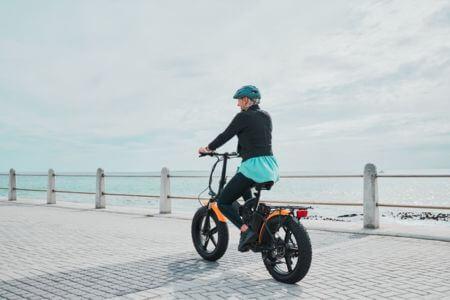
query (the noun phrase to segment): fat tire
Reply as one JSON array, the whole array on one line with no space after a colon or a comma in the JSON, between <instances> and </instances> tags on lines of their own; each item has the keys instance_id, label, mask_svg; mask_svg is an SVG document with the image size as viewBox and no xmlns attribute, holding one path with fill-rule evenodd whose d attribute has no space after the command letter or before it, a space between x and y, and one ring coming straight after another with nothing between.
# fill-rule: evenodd
<instances>
[{"instance_id":1,"label":"fat tire","mask_svg":"<svg viewBox=\"0 0 450 300\"><path fill-rule=\"evenodd\" d=\"M266 268L271 275L274 279L281 282L290 284L294 284L301 280L305 277L309 270L311 264L312 258L312 251L310 238L305 228L300 222L296 222L291 216L286 216L288 217L283 217L286 226L292 233L294 235L298 245L297 246L299 251L298 262L294 269L290 273L285 275L277 272L272 264L265 259L264 262ZM269 223L269 228L273 228L276 224L280 222L279 219L281 217L274 217ZM264 253L262 258L264 259Z\"/></svg>"},{"instance_id":2,"label":"fat tire","mask_svg":"<svg viewBox=\"0 0 450 300\"><path fill-rule=\"evenodd\" d=\"M201 235L201 227L203 219L207 216L208 208L204 207L200 207L197 211L194 216L192 221L191 230L192 240L195 248L199 255L204 259L210 261L215 261L219 259L223 256L227 249L229 238L228 227L226 223L219 221L215 213L211 209L210 215L214 220L216 224L217 228L217 245L213 252L208 252L203 249L200 237Z\"/></svg>"}]
</instances>

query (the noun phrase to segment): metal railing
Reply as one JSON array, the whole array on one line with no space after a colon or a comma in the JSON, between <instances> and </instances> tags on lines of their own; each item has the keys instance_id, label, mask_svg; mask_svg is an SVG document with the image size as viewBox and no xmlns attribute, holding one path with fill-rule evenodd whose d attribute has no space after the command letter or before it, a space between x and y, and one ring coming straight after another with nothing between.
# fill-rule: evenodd
<instances>
[{"instance_id":1,"label":"metal railing","mask_svg":"<svg viewBox=\"0 0 450 300\"><path fill-rule=\"evenodd\" d=\"M312 205L335 206L363 206L363 202L338 202L316 201L278 200L280 199L264 199L265 203L297 204L302 205ZM303 179L318 179L341 178L364 178L364 175L359 175L288 175L280 176L280 178ZM377 202L376 207L383 207L406 208L431 209L450 210L450 206L424 205L413 205L401 204L381 203ZM391 178L450 178L450 174L446 175L445 174L437 175L418 175L414 174L408 175L404 174L396 175L375 174L376 178L384 177ZM170 196L170 198L177 199L198 200L196 199L204 200L208 200L208 198L201 198L189 196ZM194 176L182 175L170 175L171 178L207 178L210 176L200 175Z\"/></svg>"},{"instance_id":2,"label":"metal railing","mask_svg":"<svg viewBox=\"0 0 450 300\"><path fill-rule=\"evenodd\" d=\"M78 194L85 195L95 195L95 208L106 208L105 196L137 197L138 198L152 198L160 200L160 213L171 213L171 199L200 200L206 200L210 199L184 195L171 195L170 190L170 178L207 178L210 176L200 175L170 175L168 168L163 168L160 175L112 174L106 175L102 169L98 169L96 175L92 174L57 174L51 169L45 174L30 174L20 173L16 174L12 168L8 174L0 174L0 176L9 176L9 187L0 187L0 190L8 190L8 200L17 200L16 191L43 192L47 192L47 204L52 204L56 203L56 193ZM450 178L450 174L399 174L395 175L381 174L377 174L375 165L367 164L363 175L288 175L280 176L281 178L296 179L364 178L364 196L362 202L339 202L317 201L305 201L274 199L265 199L264 203L285 204L314 205L335 206L363 206L364 210L364 226L368 228L378 228L379 224L378 209L380 207L429 209L450 210L450 206L434 205L410 205L404 204L382 203L378 203L378 195L377 178ZM104 179L109 178L160 178L161 182L159 195L134 194L130 193L110 193L105 191ZM55 177L96 177L96 192L59 190L55 188ZM20 188L16 187L16 176L33 176L48 177L48 189L40 189Z\"/></svg>"},{"instance_id":3,"label":"metal railing","mask_svg":"<svg viewBox=\"0 0 450 300\"><path fill-rule=\"evenodd\" d=\"M377 175L377 177L396 178L449 178L450 176L450 175L443 174L439 175L418 175L413 174L409 175Z\"/></svg>"}]
</instances>

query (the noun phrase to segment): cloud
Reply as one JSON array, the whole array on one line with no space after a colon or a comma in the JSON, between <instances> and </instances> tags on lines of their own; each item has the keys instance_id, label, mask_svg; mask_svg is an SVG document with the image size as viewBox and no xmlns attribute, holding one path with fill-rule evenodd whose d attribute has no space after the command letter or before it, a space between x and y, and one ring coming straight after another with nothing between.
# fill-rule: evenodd
<instances>
[{"instance_id":1,"label":"cloud","mask_svg":"<svg viewBox=\"0 0 450 300\"><path fill-rule=\"evenodd\" d=\"M69 156L77 161L76 150L89 159L73 164L74 168L90 168L99 161L113 168L122 167L132 171L145 165L157 168L167 162L182 168L204 168L192 154L198 146L206 144L225 128L238 109L231 98L234 90L244 84L254 84L262 88L262 107L271 112L274 122L274 147L283 165L308 165L307 160L296 155L300 152L305 157L312 157L331 148L348 153L346 160L333 157L317 159L317 164L342 166L361 163L351 157L377 158L393 162L402 155L397 149L412 147L408 157L422 157L421 150L436 147L434 165L448 166L442 141L448 141L450 73L449 5L444 1L359 1L349 2L263 1L229 2L189 1L157 3L136 0L132 5L118 1L74 2L45 1L39 4L0 4L0 139L9 141L1 148L4 153L0 165L22 162L42 167L52 162L51 155L39 162L28 158L35 147L51 148L53 157ZM390 154L379 155L383 149L393 149ZM129 154L141 164L128 161ZM63 157L54 160L67 164Z\"/></svg>"}]
</instances>

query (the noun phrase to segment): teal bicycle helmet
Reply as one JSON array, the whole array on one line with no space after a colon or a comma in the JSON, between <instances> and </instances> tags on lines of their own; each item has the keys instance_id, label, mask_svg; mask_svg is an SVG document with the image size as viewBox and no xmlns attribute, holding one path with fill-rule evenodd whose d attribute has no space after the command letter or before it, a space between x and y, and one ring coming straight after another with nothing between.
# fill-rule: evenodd
<instances>
[{"instance_id":1,"label":"teal bicycle helmet","mask_svg":"<svg viewBox=\"0 0 450 300\"><path fill-rule=\"evenodd\" d=\"M255 86L251 85L246 85L237 90L233 97L235 99L241 99L245 97L247 97L251 99L252 100L257 100L261 99L261 95L259 91Z\"/></svg>"}]
</instances>

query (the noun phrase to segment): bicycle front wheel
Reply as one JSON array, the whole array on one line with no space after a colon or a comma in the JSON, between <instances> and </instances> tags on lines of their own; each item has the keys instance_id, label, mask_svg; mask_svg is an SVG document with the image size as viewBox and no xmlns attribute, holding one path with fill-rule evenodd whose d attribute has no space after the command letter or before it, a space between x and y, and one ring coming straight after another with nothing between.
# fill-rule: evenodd
<instances>
[{"instance_id":1,"label":"bicycle front wheel","mask_svg":"<svg viewBox=\"0 0 450 300\"><path fill-rule=\"evenodd\" d=\"M196 250L203 259L210 261L215 261L221 258L226 251L228 244L229 236L227 224L219 221L214 211L210 210L205 207L201 207L197 211L193 218L192 222L191 231L193 243Z\"/></svg>"}]
</instances>

